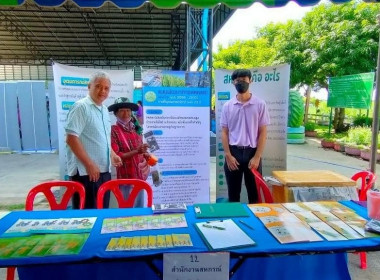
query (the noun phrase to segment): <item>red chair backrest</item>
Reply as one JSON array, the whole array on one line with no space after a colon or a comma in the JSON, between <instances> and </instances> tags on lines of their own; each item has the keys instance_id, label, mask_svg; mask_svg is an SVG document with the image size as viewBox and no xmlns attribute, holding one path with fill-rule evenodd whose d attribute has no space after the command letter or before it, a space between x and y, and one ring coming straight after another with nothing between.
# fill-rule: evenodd
<instances>
[{"instance_id":1,"label":"red chair backrest","mask_svg":"<svg viewBox=\"0 0 380 280\"><path fill-rule=\"evenodd\" d=\"M103 199L104 195L107 191L111 191L115 196L118 203L119 208L133 208L135 200L137 196L140 191L145 190L147 194L147 207L151 207L153 199L153 192L151 186L145 181L138 179L114 179L116 180L111 180L104 183L99 187L97 197L97 209L103 209ZM129 185L133 187L127 199L124 199L123 195L120 188L121 185Z\"/></svg>"},{"instance_id":2,"label":"red chair backrest","mask_svg":"<svg viewBox=\"0 0 380 280\"><path fill-rule=\"evenodd\" d=\"M258 195L258 202L261 203L263 202L268 203L273 203L273 197L268 186L267 185L261 175L256 169L252 168L251 170L255 177L256 186ZM263 201L261 193L264 197L264 201Z\"/></svg>"},{"instance_id":3,"label":"red chair backrest","mask_svg":"<svg viewBox=\"0 0 380 280\"><path fill-rule=\"evenodd\" d=\"M45 182L38 185L31 189L28 194L26 200L25 211L32 211L34 206L34 200L36 196L40 192L44 194L47 199L50 206L51 210L65 210L67 207L69 201L75 193L78 193L80 198L80 203L79 208L82 209L84 208L85 200L85 189L82 184L78 182L70 181L52 181L48 182ZM58 203L52 191L52 187L62 187L66 189L63 195L60 203Z\"/></svg>"},{"instance_id":4,"label":"red chair backrest","mask_svg":"<svg viewBox=\"0 0 380 280\"><path fill-rule=\"evenodd\" d=\"M359 190L358 189L359 199L361 201L366 201L367 199L367 192L370 188L371 189L377 178L377 176L371 172L369 171L360 171L352 176L351 179L355 181L361 180L361 186Z\"/></svg>"}]
</instances>

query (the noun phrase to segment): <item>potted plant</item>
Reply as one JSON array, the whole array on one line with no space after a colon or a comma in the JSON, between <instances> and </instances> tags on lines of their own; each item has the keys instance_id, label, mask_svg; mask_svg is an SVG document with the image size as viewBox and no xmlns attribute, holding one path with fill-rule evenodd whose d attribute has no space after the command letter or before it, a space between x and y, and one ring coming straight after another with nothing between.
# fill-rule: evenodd
<instances>
[{"instance_id":1,"label":"potted plant","mask_svg":"<svg viewBox=\"0 0 380 280\"><path fill-rule=\"evenodd\" d=\"M370 147L363 147L365 148L361 149L360 153L360 157L364 160L369 161L371 157L371 151ZM380 151L379 149L377 150L376 161L380 161Z\"/></svg>"},{"instance_id":2,"label":"potted plant","mask_svg":"<svg viewBox=\"0 0 380 280\"><path fill-rule=\"evenodd\" d=\"M321 141L321 145L323 148L332 149L334 148L334 140L331 136L328 136L324 137Z\"/></svg>"},{"instance_id":3,"label":"potted plant","mask_svg":"<svg viewBox=\"0 0 380 280\"><path fill-rule=\"evenodd\" d=\"M334 150L340 152L345 152L345 146L346 138L342 138L335 140L334 145Z\"/></svg>"},{"instance_id":4,"label":"potted plant","mask_svg":"<svg viewBox=\"0 0 380 280\"><path fill-rule=\"evenodd\" d=\"M362 155L360 150L365 148L366 146L369 147L371 142L372 134L371 128L367 127L353 127L348 130L347 140L348 142L345 148L345 150L346 154L354 156L358 156Z\"/></svg>"},{"instance_id":5,"label":"potted plant","mask_svg":"<svg viewBox=\"0 0 380 280\"><path fill-rule=\"evenodd\" d=\"M361 149L365 146L361 145L358 145L354 143L347 143L345 147L345 153L352 156L360 156L361 152Z\"/></svg>"},{"instance_id":6,"label":"potted plant","mask_svg":"<svg viewBox=\"0 0 380 280\"><path fill-rule=\"evenodd\" d=\"M315 130L317 126L314 122L307 122L305 125L305 136L310 137L316 137L317 135L317 131Z\"/></svg>"}]
</instances>

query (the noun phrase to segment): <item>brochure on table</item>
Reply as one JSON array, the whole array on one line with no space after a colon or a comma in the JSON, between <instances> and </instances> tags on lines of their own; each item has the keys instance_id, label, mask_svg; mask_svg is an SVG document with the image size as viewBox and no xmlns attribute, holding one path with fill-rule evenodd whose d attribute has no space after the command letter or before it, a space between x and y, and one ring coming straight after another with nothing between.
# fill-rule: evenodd
<instances>
[{"instance_id":1,"label":"brochure on table","mask_svg":"<svg viewBox=\"0 0 380 280\"><path fill-rule=\"evenodd\" d=\"M164 235L160 235L138 236L126 237L112 238L107 246L106 251L118 251L141 250L147 250L167 248L180 247L189 247L193 246L190 235L188 234L168 234Z\"/></svg>"},{"instance_id":2,"label":"brochure on table","mask_svg":"<svg viewBox=\"0 0 380 280\"><path fill-rule=\"evenodd\" d=\"M359 239L369 237L379 237L379 235L364 230L367 221L348 208L338 202L332 201L319 201L317 202L304 202L276 204L262 204L248 205L251 210L261 221L265 226L280 243L307 242L324 240L320 237L321 236L328 241L335 241L351 239ZM316 232L320 234L319 237Z\"/></svg>"},{"instance_id":3,"label":"brochure on table","mask_svg":"<svg viewBox=\"0 0 380 280\"><path fill-rule=\"evenodd\" d=\"M41 257L55 255L64 255L79 254L89 235L87 232L83 234L52 234L36 235L21 237L0 238L0 258L36 257Z\"/></svg>"},{"instance_id":4,"label":"brochure on table","mask_svg":"<svg viewBox=\"0 0 380 280\"><path fill-rule=\"evenodd\" d=\"M55 233L84 233L91 232L97 218L95 217L85 217L81 218L70 218L48 219L20 219L7 230L1 237L22 236L26 236L34 234Z\"/></svg>"},{"instance_id":5,"label":"brochure on table","mask_svg":"<svg viewBox=\"0 0 380 280\"><path fill-rule=\"evenodd\" d=\"M187 227L187 223L184 214L162 214L158 215L136 216L128 217L108 218L103 220L101 234L123 232L145 230L174 228Z\"/></svg>"}]
</instances>

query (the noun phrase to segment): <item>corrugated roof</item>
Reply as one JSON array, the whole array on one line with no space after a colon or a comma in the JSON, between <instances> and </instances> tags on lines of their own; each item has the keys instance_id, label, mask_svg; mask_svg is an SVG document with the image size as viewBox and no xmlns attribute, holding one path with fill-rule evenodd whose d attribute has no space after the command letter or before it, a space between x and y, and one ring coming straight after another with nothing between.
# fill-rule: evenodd
<instances>
[{"instance_id":1,"label":"corrugated roof","mask_svg":"<svg viewBox=\"0 0 380 280\"><path fill-rule=\"evenodd\" d=\"M21 6L0 6L0 65L49 65L51 59L65 64L98 67L134 68L183 69L186 58L186 27L187 5L181 4L173 9L159 9L149 2L136 9L122 9L111 3L102 3L101 8L80 8L77 4L85 1L36 1L29 0L16 2ZM234 11L223 5L214 8L214 32L215 34ZM194 51L191 56L193 61L201 52L201 40L195 38L192 47ZM40 7L46 2L64 3L63 5L51 7ZM202 11L194 9L194 17L200 20ZM118 4L125 1L112 1ZM95 3L100 1L89 1ZM139 1L128 1L136 3Z\"/></svg>"}]
</instances>

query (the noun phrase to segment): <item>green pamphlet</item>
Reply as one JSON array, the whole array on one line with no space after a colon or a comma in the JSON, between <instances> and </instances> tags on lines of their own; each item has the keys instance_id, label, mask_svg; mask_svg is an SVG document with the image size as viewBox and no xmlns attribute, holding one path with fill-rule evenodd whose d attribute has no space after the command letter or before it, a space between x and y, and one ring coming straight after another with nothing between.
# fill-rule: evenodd
<instances>
[{"instance_id":1,"label":"green pamphlet","mask_svg":"<svg viewBox=\"0 0 380 280\"><path fill-rule=\"evenodd\" d=\"M249 213L246 210L243 204L236 202L232 202L234 203L225 203L203 204L194 204L194 207L196 218L213 218L234 217L249 217Z\"/></svg>"}]
</instances>

